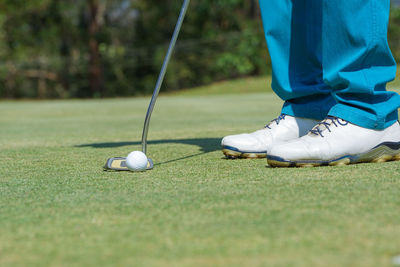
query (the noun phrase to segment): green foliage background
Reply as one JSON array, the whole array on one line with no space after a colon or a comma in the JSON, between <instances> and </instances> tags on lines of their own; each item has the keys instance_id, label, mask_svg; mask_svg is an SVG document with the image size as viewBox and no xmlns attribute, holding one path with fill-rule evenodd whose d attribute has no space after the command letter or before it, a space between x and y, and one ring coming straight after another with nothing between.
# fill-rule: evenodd
<instances>
[{"instance_id":1,"label":"green foliage background","mask_svg":"<svg viewBox=\"0 0 400 267\"><path fill-rule=\"evenodd\" d=\"M100 11L96 22L100 28L95 37L100 55L101 78L103 86L95 91L90 89L89 78L89 41L88 31L90 19L89 1L77 0L55 0L15 1L7 0L0 6L0 97L7 98L37 97L44 98L95 97L121 96L146 94L152 91L180 10L181 1L171 0L166 1L146 0L121 0L115 1L97 0L93 1ZM192 1L175 53L168 72L163 90L173 90L201 85L214 81L249 75L257 75L268 71L268 59L256 2L239 0L221 1L203 0L205 1Z\"/></svg>"},{"instance_id":2,"label":"green foliage background","mask_svg":"<svg viewBox=\"0 0 400 267\"><path fill-rule=\"evenodd\" d=\"M16 0L3 0L0 4L0 98L54 98L127 96L148 94L152 91L172 34L182 2L175 0L34 0L27 1ZM168 70L163 91L194 87L221 80L265 74L270 72L269 58L264 39L257 0L227 0L221 1L203 0L192 2L183 27L175 53ZM396 57L400 59L400 10L394 9L392 13L389 33L391 46ZM91 57L89 45L92 39L96 41L99 60L96 64L101 72L97 77L99 83L94 85L90 81ZM93 36L89 34L90 22L95 22L98 28ZM97 8L97 17L92 20L89 2Z\"/></svg>"}]
</instances>

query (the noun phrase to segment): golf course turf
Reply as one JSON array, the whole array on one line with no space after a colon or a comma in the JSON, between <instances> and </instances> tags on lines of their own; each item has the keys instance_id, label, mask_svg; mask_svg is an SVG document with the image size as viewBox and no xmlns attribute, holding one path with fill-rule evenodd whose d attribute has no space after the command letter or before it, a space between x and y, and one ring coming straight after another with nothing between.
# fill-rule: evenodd
<instances>
[{"instance_id":1,"label":"golf course turf","mask_svg":"<svg viewBox=\"0 0 400 267\"><path fill-rule=\"evenodd\" d=\"M141 173L119 172L105 172L102 168L107 158L126 155L133 150L140 150L140 137L149 97L97 100L39 101L0 101L0 266L238 266L392 266L392 258L400 254L400 162L300 169L274 169L266 166L266 160L225 160L220 150L220 140L225 135L257 130L279 114L281 102L271 91L246 93L246 88L261 88L267 85L267 79L257 78L229 82L184 92L160 96L153 115L149 133L148 155L156 162L154 170Z\"/></svg>"}]
</instances>

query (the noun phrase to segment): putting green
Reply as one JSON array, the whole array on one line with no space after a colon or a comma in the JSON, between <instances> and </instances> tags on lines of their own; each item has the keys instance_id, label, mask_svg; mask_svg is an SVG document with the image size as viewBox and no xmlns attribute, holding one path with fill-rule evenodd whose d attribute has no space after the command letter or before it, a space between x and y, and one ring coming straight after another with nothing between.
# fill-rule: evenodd
<instances>
[{"instance_id":1,"label":"putting green","mask_svg":"<svg viewBox=\"0 0 400 267\"><path fill-rule=\"evenodd\" d=\"M278 114L281 103L271 92L262 93L255 91L244 93L246 84L262 87L266 79L248 79L215 86L213 88L231 87L235 93L229 94L223 91L213 94L213 89L205 88L189 93L161 96L155 109L149 135L149 156L155 161L155 170L143 173L105 172L101 169L108 157L125 156L131 151L140 149L139 143L145 112L150 98L93 100L0 102L0 266L95 266L99 265L172 266L391 266L392 257L400 254L400 162L305 169L273 169L265 167L266 160L224 160L219 149L220 139L225 135L258 129Z\"/></svg>"}]
</instances>

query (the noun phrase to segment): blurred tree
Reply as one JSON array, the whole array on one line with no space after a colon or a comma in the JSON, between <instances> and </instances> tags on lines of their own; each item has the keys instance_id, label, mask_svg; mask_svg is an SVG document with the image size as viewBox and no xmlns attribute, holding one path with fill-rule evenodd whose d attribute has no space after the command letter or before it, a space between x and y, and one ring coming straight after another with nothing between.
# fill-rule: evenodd
<instances>
[{"instance_id":1,"label":"blurred tree","mask_svg":"<svg viewBox=\"0 0 400 267\"><path fill-rule=\"evenodd\" d=\"M97 34L99 33L101 26L101 21L104 15L104 6L101 6L99 0L88 0L89 10L89 24L88 28L89 42L89 81L91 92L93 96L100 96L103 90L103 79L99 47L99 43L97 39Z\"/></svg>"}]
</instances>

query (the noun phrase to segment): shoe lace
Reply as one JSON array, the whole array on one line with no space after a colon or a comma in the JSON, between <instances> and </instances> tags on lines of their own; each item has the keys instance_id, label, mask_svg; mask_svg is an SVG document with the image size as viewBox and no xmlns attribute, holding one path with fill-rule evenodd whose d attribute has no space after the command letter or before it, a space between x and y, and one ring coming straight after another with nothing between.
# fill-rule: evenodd
<instances>
[{"instance_id":1,"label":"shoe lace","mask_svg":"<svg viewBox=\"0 0 400 267\"><path fill-rule=\"evenodd\" d=\"M265 128L271 129L271 123L272 125L275 121L276 125L280 125L278 124L283 120L285 120L286 116L286 114L281 114L279 117L273 120L264 127Z\"/></svg>"},{"instance_id":2,"label":"shoe lace","mask_svg":"<svg viewBox=\"0 0 400 267\"><path fill-rule=\"evenodd\" d=\"M334 126L337 127L341 126L345 126L349 124L350 123L337 117L329 116L328 117L319 123L309 132L310 134L319 135L322 137L324 137L323 133L325 130L331 131L330 127Z\"/></svg>"}]
</instances>

